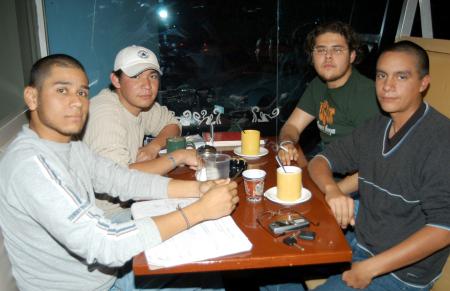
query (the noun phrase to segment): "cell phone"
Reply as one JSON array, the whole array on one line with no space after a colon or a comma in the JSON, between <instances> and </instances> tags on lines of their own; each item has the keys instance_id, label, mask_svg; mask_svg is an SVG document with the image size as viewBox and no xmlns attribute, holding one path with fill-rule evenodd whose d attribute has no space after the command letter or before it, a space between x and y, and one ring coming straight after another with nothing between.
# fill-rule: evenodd
<instances>
[{"instance_id":1,"label":"cell phone","mask_svg":"<svg viewBox=\"0 0 450 291\"><path fill-rule=\"evenodd\" d=\"M315 239L316 233L312 231L308 230L301 230L299 234L298 233L298 237L299 239L308 240L313 240Z\"/></svg>"},{"instance_id":2,"label":"cell phone","mask_svg":"<svg viewBox=\"0 0 450 291\"><path fill-rule=\"evenodd\" d=\"M296 219L284 221L275 221L269 224L269 228L272 233L276 235L279 235L286 232L293 231L306 227L309 225L309 220L308 222L305 218L301 217Z\"/></svg>"}]
</instances>

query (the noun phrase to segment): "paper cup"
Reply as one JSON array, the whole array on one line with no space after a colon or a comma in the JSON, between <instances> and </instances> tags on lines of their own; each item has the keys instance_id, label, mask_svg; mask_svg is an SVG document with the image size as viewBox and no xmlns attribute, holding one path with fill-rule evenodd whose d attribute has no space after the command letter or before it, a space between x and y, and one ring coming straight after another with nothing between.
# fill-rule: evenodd
<instances>
[{"instance_id":1,"label":"paper cup","mask_svg":"<svg viewBox=\"0 0 450 291\"><path fill-rule=\"evenodd\" d=\"M285 201L294 201L300 198L301 194L302 186L302 169L298 167L294 166L284 166L286 174L281 166L277 170L277 195L278 199Z\"/></svg>"},{"instance_id":2,"label":"paper cup","mask_svg":"<svg viewBox=\"0 0 450 291\"><path fill-rule=\"evenodd\" d=\"M244 180L244 184L247 201L254 202L258 202L262 200L262 196L264 191L264 182L266 174L265 170L255 169L251 169L249 170L245 170L242 174Z\"/></svg>"},{"instance_id":3,"label":"paper cup","mask_svg":"<svg viewBox=\"0 0 450 291\"><path fill-rule=\"evenodd\" d=\"M247 155L258 155L260 150L260 131L256 130L243 130L241 133L241 148L242 154Z\"/></svg>"}]
</instances>

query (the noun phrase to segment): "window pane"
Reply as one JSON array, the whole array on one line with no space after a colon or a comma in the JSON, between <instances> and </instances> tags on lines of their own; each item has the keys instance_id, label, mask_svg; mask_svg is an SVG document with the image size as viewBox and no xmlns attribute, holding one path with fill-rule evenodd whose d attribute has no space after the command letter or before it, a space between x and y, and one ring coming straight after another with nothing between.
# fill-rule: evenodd
<instances>
[{"instance_id":1,"label":"window pane","mask_svg":"<svg viewBox=\"0 0 450 291\"><path fill-rule=\"evenodd\" d=\"M360 1L350 0L337 1L331 0L300 1L294 0L256 0L248 1L230 0L226 1L212 0L168 0L118 1L114 0L80 1L61 0L57 1L45 1L50 53L63 52L76 56L86 67L91 83L91 96L109 84L109 77L116 53L124 47L133 44L142 45L151 49L158 55L163 72L158 101L172 109L184 124L183 134L191 134L209 130L209 123L214 123L217 130L238 130L242 128L258 128L266 135L277 135L279 129L288 118L306 87L315 74L306 57L303 46L306 35L314 26L325 21L338 20L351 23L359 33L369 35L366 39L373 42L378 40L382 25L384 9L387 1L369 1L371 17L366 17L368 11ZM60 11L72 11L70 17ZM369 51L376 46L371 44Z\"/></svg>"}]
</instances>

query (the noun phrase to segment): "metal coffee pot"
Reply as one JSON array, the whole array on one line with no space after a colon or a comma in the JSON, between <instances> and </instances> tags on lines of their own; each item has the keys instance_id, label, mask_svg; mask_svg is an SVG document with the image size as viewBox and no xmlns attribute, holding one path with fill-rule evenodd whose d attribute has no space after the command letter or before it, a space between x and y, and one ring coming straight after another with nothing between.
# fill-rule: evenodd
<instances>
[{"instance_id":1,"label":"metal coffee pot","mask_svg":"<svg viewBox=\"0 0 450 291\"><path fill-rule=\"evenodd\" d=\"M217 149L213 146L207 145L203 145L205 146L200 146L197 150L197 154L200 156L206 154L217 153Z\"/></svg>"}]
</instances>

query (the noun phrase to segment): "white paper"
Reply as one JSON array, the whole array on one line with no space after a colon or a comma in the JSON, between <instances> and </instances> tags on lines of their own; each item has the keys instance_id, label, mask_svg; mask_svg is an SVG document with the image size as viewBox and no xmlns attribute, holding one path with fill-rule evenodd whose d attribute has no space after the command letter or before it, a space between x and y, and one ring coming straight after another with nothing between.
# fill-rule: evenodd
<instances>
[{"instance_id":1,"label":"white paper","mask_svg":"<svg viewBox=\"0 0 450 291\"><path fill-rule=\"evenodd\" d=\"M248 251L252 248L252 244L229 215L220 219L203 222L189 229L178 234L156 246L150 249L144 250L150 269L156 267L169 267L223 256ZM163 199L161 200L138 202L133 204L131 210L134 218L137 219L145 217L161 215L175 210L178 204L183 207L195 201L197 199Z\"/></svg>"}]
</instances>

